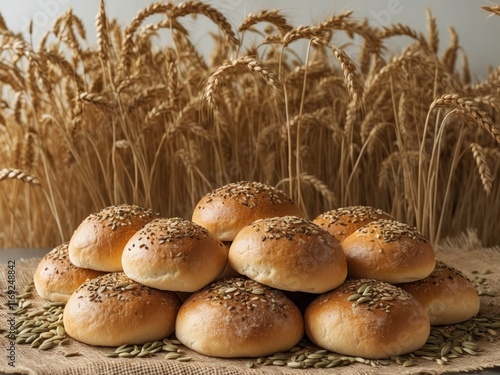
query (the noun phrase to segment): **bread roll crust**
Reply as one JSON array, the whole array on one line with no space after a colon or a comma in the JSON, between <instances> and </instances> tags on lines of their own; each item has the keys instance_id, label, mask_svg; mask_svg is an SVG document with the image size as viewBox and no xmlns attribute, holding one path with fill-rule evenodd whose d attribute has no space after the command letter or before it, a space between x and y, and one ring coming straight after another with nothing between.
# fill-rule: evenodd
<instances>
[{"instance_id":1,"label":"bread roll crust","mask_svg":"<svg viewBox=\"0 0 500 375\"><path fill-rule=\"evenodd\" d=\"M194 292L205 286L217 278L223 271L227 263L227 256L228 248L215 238L204 228L188 220L177 218L159 218L150 222L132 236L126 245L122 257L122 263L124 271L130 278L145 285L159 289L186 292Z\"/></svg>"},{"instance_id":2,"label":"bread roll crust","mask_svg":"<svg viewBox=\"0 0 500 375\"><path fill-rule=\"evenodd\" d=\"M79 267L109 272L117 272L123 270L121 262L121 258L123 250L130 237L145 224L158 217L159 214L150 209L143 208L135 205L122 204L120 205L107 207L99 212L91 214L80 224L71 237L69 244L69 256L72 263Z\"/></svg>"},{"instance_id":3,"label":"bread roll crust","mask_svg":"<svg viewBox=\"0 0 500 375\"><path fill-rule=\"evenodd\" d=\"M384 211L370 206L347 206L325 212L317 216L313 221L315 223L333 235L341 242L349 235L353 233L354 231L375 220L382 219L394 219L391 215Z\"/></svg>"},{"instance_id":4,"label":"bread roll crust","mask_svg":"<svg viewBox=\"0 0 500 375\"><path fill-rule=\"evenodd\" d=\"M291 216L283 216L258 220L247 226L240 231L231 245L228 258L231 267L239 273L259 282L275 288L290 291L299 291L313 293L321 293L335 288L344 282L347 275L346 259L338 241L330 234L308 220Z\"/></svg>"},{"instance_id":5,"label":"bread roll crust","mask_svg":"<svg viewBox=\"0 0 500 375\"><path fill-rule=\"evenodd\" d=\"M238 357L253 357L266 356L281 351L286 351L295 345L302 339L304 332L303 317L299 310L282 292L245 278L231 278L223 280L217 280L202 290L195 293L184 303L179 311L176 324L176 337L186 346L204 355L229 358Z\"/></svg>"},{"instance_id":6,"label":"bread roll crust","mask_svg":"<svg viewBox=\"0 0 500 375\"><path fill-rule=\"evenodd\" d=\"M127 277L123 272L107 274L86 282L76 290L67 303L63 313L63 321L67 334L77 340L93 346L119 346L125 344L139 344L162 339L169 336L174 332L176 316L181 304L177 295L173 292L156 290L135 282Z\"/></svg>"},{"instance_id":7,"label":"bread roll crust","mask_svg":"<svg viewBox=\"0 0 500 375\"><path fill-rule=\"evenodd\" d=\"M34 274L34 285L38 294L44 299L55 302L67 302L71 294L88 279L92 279L104 274L103 272L81 268L76 266L70 262L68 252L68 243L66 242L57 246L44 256L39 263Z\"/></svg>"},{"instance_id":8,"label":"bread roll crust","mask_svg":"<svg viewBox=\"0 0 500 375\"><path fill-rule=\"evenodd\" d=\"M241 181L234 183L230 183L214 190L201 198L194 210L192 216L192 221L206 228L218 239L222 241L232 241L241 229L256 220L276 216L294 216L303 217L304 215L300 208L282 191L269 185L257 182Z\"/></svg>"},{"instance_id":9,"label":"bread roll crust","mask_svg":"<svg viewBox=\"0 0 500 375\"><path fill-rule=\"evenodd\" d=\"M400 355L414 351L423 346L427 340L430 333L430 326L427 314L423 307L409 294L394 285L370 279L347 280L341 287L316 298L307 308L305 314L305 325L306 333L312 342L326 349L345 355L376 359Z\"/></svg>"},{"instance_id":10,"label":"bread roll crust","mask_svg":"<svg viewBox=\"0 0 500 375\"><path fill-rule=\"evenodd\" d=\"M428 313L431 325L446 325L459 323L467 320L473 317L479 312L480 306L480 300L476 290L469 280L463 273L441 261L437 261L436 267L429 276L421 280L404 284L400 286L422 304Z\"/></svg>"},{"instance_id":11,"label":"bread roll crust","mask_svg":"<svg viewBox=\"0 0 500 375\"><path fill-rule=\"evenodd\" d=\"M352 278L371 278L392 283L404 283L419 280L428 276L435 267L436 259L432 244L412 226L393 220L379 219L368 224L355 231L340 243L347 257L348 275Z\"/></svg>"}]
</instances>

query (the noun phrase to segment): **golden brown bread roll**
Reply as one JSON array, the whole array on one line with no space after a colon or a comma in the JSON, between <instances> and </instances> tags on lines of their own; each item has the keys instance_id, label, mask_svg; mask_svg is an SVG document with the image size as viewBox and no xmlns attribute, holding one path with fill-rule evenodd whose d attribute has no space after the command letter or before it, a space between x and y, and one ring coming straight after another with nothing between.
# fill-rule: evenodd
<instances>
[{"instance_id":1,"label":"golden brown bread roll","mask_svg":"<svg viewBox=\"0 0 500 375\"><path fill-rule=\"evenodd\" d=\"M480 308L480 300L476 290L469 280L463 273L441 261L438 261L434 270L429 276L421 280L409 283L401 284L399 286L417 299L424 307L428 313L431 325L443 325L454 324L468 320L477 314Z\"/></svg>"},{"instance_id":2,"label":"golden brown bread roll","mask_svg":"<svg viewBox=\"0 0 500 375\"><path fill-rule=\"evenodd\" d=\"M176 337L186 346L204 355L229 358L234 357L254 357L265 356L290 349L302 339L304 331L302 315L298 309L282 292L245 278L232 278L223 280L218 280L192 295L184 303L178 313L176 324Z\"/></svg>"},{"instance_id":3,"label":"golden brown bread roll","mask_svg":"<svg viewBox=\"0 0 500 375\"><path fill-rule=\"evenodd\" d=\"M304 215L301 210L284 192L269 185L257 182L242 181L225 185L205 195L196 206L192 215L192 221L206 228L218 239L222 241L232 241L240 230L245 226L258 219L270 217L289 215L303 217Z\"/></svg>"},{"instance_id":4,"label":"golden brown bread roll","mask_svg":"<svg viewBox=\"0 0 500 375\"><path fill-rule=\"evenodd\" d=\"M133 205L123 204L122 205L112 206L106 208L97 213L91 214L80 224L71 237L69 244L69 256L72 263L79 267L109 272L122 271L121 257L124 247L132 235L144 225L154 219L160 216L152 210Z\"/></svg>"},{"instance_id":5,"label":"golden brown bread roll","mask_svg":"<svg viewBox=\"0 0 500 375\"><path fill-rule=\"evenodd\" d=\"M341 242L349 235L358 229L372 221L380 219L394 219L391 215L380 209L369 206L351 206L347 207L343 207L325 212L316 217L313 222L329 232L337 238Z\"/></svg>"},{"instance_id":6,"label":"golden brown bread roll","mask_svg":"<svg viewBox=\"0 0 500 375\"><path fill-rule=\"evenodd\" d=\"M348 274L350 278L371 278L392 283L401 283L415 281L427 277L434 269L436 260L432 244L412 226L393 220L380 219L371 222L357 230L343 240L341 244L347 258Z\"/></svg>"},{"instance_id":7,"label":"golden brown bread roll","mask_svg":"<svg viewBox=\"0 0 500 375\"><path fill-rule=\"evenodd\" d=\"M197 291L217 278L224 271L227 261L227 248L204 228L188 220L177 218L160 218L150 222L132 236L126 245L122 255L122 263L124 271L131 279L148 286L163 290L190 292Z\"/></svg>"},{"instance_id":8,"label":"golden brown bread roll","mask_svg":"<svg viewBox=\"0 0 500 375\"><path fill-rule=\"evenodd\" d=\"M335 288L344 282L347 274L346 259L338 241L329 233L306 219L290 216L284 216L258 220L243 228L238 234L231 245L228 257L231 267L239 273L259 282L278 289L314 293L321 293Z\"/></svg>"},{"instance_id":9,"label":"golden brown bread roll","mask_svg":"<svg viewBox=\"0 0 500 375\"><path fill-rule=\"evenodd\" d=\"M118 273L109 273L86 282L76 290L67 303L63 313L63 322L67 333L75 339L90 345L101 346L119 346L125 344L139 344L162 339L169 336L174 332L176 316L181 304L179 298L174 292L157 290L135 282L127 277L123 272Z\"/></svg>"},{"instance_id":10,"label":"golden brown bread roll","mask_svg":"<svg viewBox=\"0 0 500 375\"><path fill-rule=\"evenodd\" d=\"M350 356L376 359L400 355L414 351L423 346L429 337L430 331L429 319L423 306L410 295L400 288L384 282L368 279L347 280L341 287L327 293L323 294L308 305L305 314L305 327L307 336L317 345L337 353Z\"/></svg>"},{"instance_id":11,"label":"golden brown bread roll","mask_svg":"<svg viewBox=\"0 0 500 375\"><path fill-rule=\"evenodd\" d=\"M104 274L104 272L86 269L77 267L70 262L68 254L68 243L66 242L54 248L42 258L37 267L34 274L34 283L37 293L44 299L57 302L66 302L72 293L88 279L92 279Z\"/></svg>"}]
</instances>

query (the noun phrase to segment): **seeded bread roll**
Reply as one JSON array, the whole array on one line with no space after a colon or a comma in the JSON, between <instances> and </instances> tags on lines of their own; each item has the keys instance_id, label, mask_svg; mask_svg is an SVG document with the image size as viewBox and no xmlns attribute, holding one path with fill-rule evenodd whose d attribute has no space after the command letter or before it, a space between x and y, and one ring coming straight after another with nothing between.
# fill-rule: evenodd
<instances>
[{"instance_id":1,"label":"seeded bread roll","mask_svg":"<svg viewBox=\"0 0 500 375\"><path fill-rule=\"evenodd\" d=\"M204 355L229 358L234 357L252 357L267 356L277 352L288 350L297 344L302 338L304 333L303 318L297 307L281 292L245 278L230 278L223 280L217 280L205 288L193 294L182 306L178 314L176 324L176 337L186 346Z\"/></svg>"},{"instance_id":2,"label":"seeded bread roll","mask_svg":"<svg viewBox=\"0 0 500 375\"><path fill-rule=\"evenodd\" d=\"M111 206L104 209L97 213L89 215L79 226L75 231L72 236L69 243L69 253L70 261L75 265L79 267L109 272L122 271L121 257L124 247L132 235L144 225L154 219L160 216L151 210L133 205L122 204L117 206Z\"/></svg>"},{"instance_id":3,"label":"seeded bread roll","mask_svg":"<svg viewBox=\"0 0 500 375\"><path fill-rule=\"evenodd\" d=\"M81 268L77 267L70 262L68 254L68 243L66 242L54 248L42 258L37 267L34 274L34 285L38 294L44 299L56 302L66 302L74 291L88 279L92 279L104 274L103 272Z\"/></svg>"},{"instance_id":4,"label":"seeded bread roll","mask_svg":"<svg viewBox=\"0 0 500 375\"><path fill-rule=\"evenodd\" d=\"M292 216L284 216L258 220L243 228L238 234L231 245L228 258L231 267L239 273L259 282L275 288L290 291L298 291L312 293L321 293L335 288L344 282L347 274L346 259L338 241L329 233L306 219Z\"/></svg>"},{"instance_id":5,"label":"seeded bread roll","mask_svg":"<svg viewBox=\"0 0 500 375\"><path fill-rule=\"evenodd\" d=\"M341 242L349 235L358 229L372 221L380 219L394 219L391 215L380 209L377 209L370 206L350 206L336 209L325 212L316 217L313 222L329 232L333 235Z\"/></svg>"},{"instance_id":6,"label":"seeded bread roll","mask_svg":"<svg viewBox=\"0 0 500 375\"><path fill-rule=\"evenodd\" d=\"M143 344L151 341L160 340L173 334L175 327L175 321L181 302L174 292L157 290L135 282L127 277L123 272L107 274L86 282L73 293L65 307L63 314L63 321L66 332L73 338L86 344L98 346L119 346L125 344Z\"/></svg>"},{"instance_id":7,"label":"seeded bread roll","mask_svg":"<svg viewBox=\"0 0 500 375\"><path fill-rule=\"evenodd\" d=\"M192 221L206 228L218 239L222 241L232 241L240 230L245 226L258 219L270 217L289 215L303 217L303 213L285 193L271 186L257 182L242 181L235 183L230 183L217 189L201 198L194 210L192 216Z\"/></svg>"},{"instance_id":8,"label":"seeded bread roll","mask_svg":"<svg viewBox=\"0 0 500 375\"><path fill-rule=\"evenodd\" d=\"M123 268L128 277L142 284L159 289L186 292L193 292L207 285L221 274L227 264L227 248L204 228L188 220L177 218L160 218L150 222L132 236L126 245L122 257Z\"/></svg>"},{"instance_id":9,"label":"seeded bread roll","mask_svg":"<svg viewBox=\"0 0 500 375\"><path fill-rule=\"evenodd\" d=\"M436 261L433 247L429 241L412 226L393 220L380 219L371 222L357 230L343 240L341 244L347 258L348 274L350 278L370 278L391 283L404 283L419 280L425 278L433 271Z\"/></svg>"},{"instance_id":10,"label":"seeded bread roll","mask_svg":"<svg viewBox=\"0 0 500 375\"><path fill-rule=\"evenodd\" d=\"M474 316L479 312L480 304L480 300L476 290L469 280L463 273L439 260L434 270L428 277L418 281L399 285L406 291L418 300L424 307L428 313L431 325L446 325L459 323L468 320Z\"/></svg>"},{"instance_id":11,"label":"seeded bread roll","mask_svg":"<svg viewBox=\"0 0 500 375\"><path fill-rule=\"evenodd\" d=\"M426 311L413 297L401 289L391 284L368 279L347 280L341 287L316 298L307 308L305 314L305 325L306 333L313 343L328 350L348 356L376 359L400 355L417 350L424 345L430 335L430 325Z\"/></svg>"}]
</instances>

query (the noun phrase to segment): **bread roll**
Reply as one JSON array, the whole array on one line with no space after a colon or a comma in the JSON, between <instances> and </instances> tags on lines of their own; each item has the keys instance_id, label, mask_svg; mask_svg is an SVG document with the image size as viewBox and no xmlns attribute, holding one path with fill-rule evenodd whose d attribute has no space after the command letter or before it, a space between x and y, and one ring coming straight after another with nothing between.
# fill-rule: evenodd
<instances>
[{"instance_id":1,"label":"bread roll","mask_svg":"<svg viewBox=\"0 0 500 375\"><path fill-rule=\"evenodd\" d=\"M325 212L316 217L313 222L329 232L333 235L341 242L349 235L358 229L372 221L380 219L394 219L391 215L380 209L369 206L351 206L347 207L343 207Z\"/></svg>"},{"instance_id":2,"label":"bread roll","mask_svg":"<svg viewBox=\"0 0 500 375\"><path fill-rule=\"evenodd\" d=\"M423 346L429 337L430 331L429 319L423 306L410 295L400 288L384 282L367 279L347 280L341 287L316 298L307 308L305 314L305 325L306 333L313 343L328 350L348 356L376 359L400 355L414 351Z\"/></svg>"},{"instance_id":3,"label":"bread roll","mask_svg":"<svg viewBox=\"0 0 500 375\"><path fill-rule=\"evenodd\" d=\"M182 306L179 312L176 323L176 337L186 346L204 355L229 358L234 357L252 357L267 356L277 352L288 350L294 346L302 339L304 331L303 318L297 307L281 292L245 278L232 278L223 280L217 280L205 288L193 294Z\"/></svg>"},{"instance_id":4,"label":"bread roll","mask_svg":"<svg viewBox=\"0 0 500 375\"><path fill-rule=\"evenodd\" d=\"M104 274L103 272L81 268L77 267L70 262L68 254L68 243L66 242L54 248L42 258L37 267L34 274L34 285L38 294L44 299L56 302L66 302L74 291L88 279L92 279Z\"/></svg>"},{"instance_id":5,"label":"bread roll","mask_svg":"<svg viewBox=\"0 0 500 375\"><path fill-rule=\"evenodd\" d=\"M180 300L174 292L157 290L132 281L122 272L107 274L86 282L73 293L65 307L63 314L63 322L67 333L75 339L87 344L97 346L119 346L125 344L143 344L151 341L160 340L173 334L175 327L175 319L181 304Z\"/></svg>"},{"instance_id":6,"label":"bread roll","mask_svg":"<svg viewBox=\"0 0 500 375\"><path fill-rule=\"evenodd\" d=\"M344 282L347 274L346 259L338 241L332 235L306 219L290 216L283 216L258 220L242 229L235 238L230 248L228 257L231 267L239 273L259 282L275 288L290 291L299 291L313 293L321 293L335 288Z\"/></svg>"},{"instance_id":7,"label":"bread roll","mask_svg":"<svg viewBox=\"0 0 500 375\"><path fill-rule=\"evenodd\" d=\"M257 182L242 181L235 183L230 183L217 189L201 198L194 210L192 216L192 221L206 228L218 239L222 241L232 241L240 230L245 226L258 219L270 217L289 215L303 217L303 213L285 193L271 186Z\"/></svg>"},{"instance_id":8,"label":"bread roll","mask_svg":"<svg viewBox=\"0 0 500 375\"><path fill-rule=\"evenodd\" d=\"M150 222L132 236L126 245L122 257L123 268L128 277L142 284L162 290L193 292L207 285L221 274L227 264L227 248L204 228L188 220L177 218L160 218Z\"/></svg>"},{"instance_id":9,"label":"bread roll","mask_svg":"<svg viewBox=\"0 0 500 375\"><path fill-rule=\"evenodd\" d=\"M438 261L434 270L429 276L421 280L399 285L406 291L419 301L424 307L428 313L431 325L446 325L459 323L467 320L473 317L479 312L480 304L480 300L475 288L464 274L443 262Z\"/></svg>"},{"instance_id":10,"label":"bread roll","mask_svg":"<svg viewBox=\"0 0 500 375\"><path fill-rule=\"evenodd\" d=\"M436 260L433 247L429 241L412 226L393 220L380 219L371 222L357 230L343 240L341 244L347 258L348 274L350 278L370 278L392 283L401 283L415 281L427 277L434 269Z\"/></svg>"},{"instance_id":11,"label":"bread roll","mask_svg":"<svg viewBox=\"0 0 500 375\"><path fill-rule=\"evenodd\" d=\"M69 253L70 261L75 265L79 267L109 272L122 271L121 257L124 247L132 235L144 225L154 219L160 216L152 210L133 205L123 204L122 205L112 206L106 208L97 213L91 214L80 224L71 237L69 244Z\"/></svg>"}]
</instances>

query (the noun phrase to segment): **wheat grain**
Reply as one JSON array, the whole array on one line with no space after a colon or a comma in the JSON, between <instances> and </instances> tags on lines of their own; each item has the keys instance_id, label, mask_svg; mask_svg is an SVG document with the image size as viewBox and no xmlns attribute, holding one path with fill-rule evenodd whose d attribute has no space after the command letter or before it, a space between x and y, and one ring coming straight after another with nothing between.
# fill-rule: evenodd
<instances>
[{"instance_id":1,"label":"wheat grain","mask_svg":"<svg viewBox=\"0 0 500 375\"><path fill-rule=\"evenodd\" d=\"M255 25L261 22L267 22L277 27L277 29L281 32L282 36L293 29L293 27L287 23L287 19L283 16L282 16L278 10L264 10L256 14L249 14L240 25L237 30L241 33L250 29Z\"/></svg>"},{"instance_id":2,"label":"wheat grain","mask_svg":"<svg viewBox=\"0 0 500 375\"><path fill-rule=\"evenodd\" d=\"M477 167L485 193L490 197L493 184L493 178L490 167L487 162L485 153L483 147L473 141L470 145L470 148L472 152L473 157L476 163Z\"/></svg>"},{"instance_id":3,"label":"wheat grain","mask_svg":"<svg viewBox=\"0 0 500 375\"><path fill-rule=\"evenodd\" d=\"M496 142L500 143L500 130L495 125L487 113L475 105L473 101L467 100L461 97L457 94L445 94L435 99L431 104L430 109L437 107L448 107L457 108L463 110L465 114L469 115L475 122L483 128L494 138Z\"/></svg>"},{"instance_id":4,"label":"wheat grain","mask_svg":"<svg viewBox=\"0 0 500 375\"><path fill-rule=\"evenodd\" d=\"M40 185L40 181L34 176L26 173L19 169L9 168L3 168L1 169L0 170L0 181L8 179L11 179L21 181L35 186Z\"/></svg>"},{"instance_id":5,"label":"wheat grain","mask_svg":"<svg viewBox=\"0 0 500 375\"><path fill-rule=\"evenodd\" d=\"M101 59L106 60L108 57L108 53L110 49L110 42L109 37L108 22L105 9L105 0L100 0L99 12L96 17L96 31L97 47L97 52Z\"/></svg>"},{"instance_id":6,"label":"wheat grain","mask_svg":"<svg viewBox=\"0 0 500 375\"><path fill-rule=\"evenodd\" d=\"M449 72L453 72L455 67L457 56L457 52L459 47L459 43L458 36L455 29L451 25L449 29L450 33L450 44L443 54L442 59L441 58L443 64Z\"/></svg>"},{"instance_id":7,"label":"wheat grain","mask_svg":"<svg viewBox=\"0 0 500 375\"><path fill-rule=\"evenodd\" d=\"M500 5L497 5L493 6L481 6L481 8L491 13L491 15L495 15L500 16Z\"/></svg>"},{"instance_id":8,"label":"wheat grain","mask_svg":"<svg viewBox=\"0 0 500 375\"><path fill-rule=\"evenodd\" d=\"M259 75L265 80L267 84L275 90L280 91L282 90L281 83L277 78L275 74L253 57L245 56L233 60L229 60L222 64L213 71L208 78L204 91L204 98L211 107L215 108L217 107L215 98L220 85L221 85L225 75L236 69L243 67L247 69L248 71L253 72Z\"/></svg>"},{"instance_id":9,"label":"wheat grain","mask_svg":"<svg viewBox=\"0 0 500 375\"><path fill-rule=\"evenodd\" d=\"M331 49L339 62L341 66L341 69L344 75L344 80L353 101L359 104L363 99L364 84L362 79L350 57L342 50L337 48L330 43L323 40L319 38L313 38L312 41L313 43L321 46L325 46Z\"/></svg>"},{"instance_id":10,"label":"wheat grain","mask_svg":"<svg viewBox=\"0 0 500 375\"><path fill-rule=\"evenodd\" d=\"M439 47L439 33L436 20L429 8L426 9L427 14L427 18L428 44L431 50L435 54L437 54Z\"/></svg>"}]
</instances>

